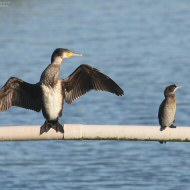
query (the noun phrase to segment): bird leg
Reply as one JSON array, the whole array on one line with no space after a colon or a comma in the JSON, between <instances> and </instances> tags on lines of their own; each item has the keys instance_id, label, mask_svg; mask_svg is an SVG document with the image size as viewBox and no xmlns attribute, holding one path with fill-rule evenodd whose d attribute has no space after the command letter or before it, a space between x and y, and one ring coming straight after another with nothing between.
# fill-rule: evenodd
<instances>
[{"instance_id":1,"label":"bird leg","mask_svg":"<svg viewBox=\"0 0 190 190\"><path fill-rule=\"evenodd\" d=\"M166 126L161 126L160 128L160 132L161 131L165 130ZM168 127L172 128L176 128L177 127L173 124ZM162 144L166 143L166 141L159 141L160 144Z\"/></svg>"},{"instance_id":2,"label":"bird leg","mask_svg":"<svg viewBox=\"0 0 190 190\"><path fill-rule=\"evenodd\" d=\"M166 129L166 126L161 126L160 129L160 131L162 131Z\"/></svg>"},{"instance_id":3,"label":"bird leg","mask_svg":"<svg viewBox=\"0 0 190 190\"><path fill-rule=\"evenodd\" d=\"M162 131L166 129L166 126L161 126L160 129L160 131ZM160 144L166 144L166 141L159 141Z\"/></svg>"}]
</instances>

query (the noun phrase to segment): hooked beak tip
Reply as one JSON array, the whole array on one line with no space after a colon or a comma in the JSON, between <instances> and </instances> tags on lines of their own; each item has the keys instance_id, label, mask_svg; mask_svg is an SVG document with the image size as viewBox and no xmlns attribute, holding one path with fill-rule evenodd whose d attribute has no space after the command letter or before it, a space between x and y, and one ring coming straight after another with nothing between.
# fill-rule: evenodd
<instances>
[{"instance_id":1,"label":"hooked beak tip","mask_svg":"<svg viewBox=\"0 0 190 190\"><path fill-rule=\"evenodd\" d=\"M73 53L73 56L80 56L80 57L84 55L80 53Z\"/></svg>"}]
</instances>

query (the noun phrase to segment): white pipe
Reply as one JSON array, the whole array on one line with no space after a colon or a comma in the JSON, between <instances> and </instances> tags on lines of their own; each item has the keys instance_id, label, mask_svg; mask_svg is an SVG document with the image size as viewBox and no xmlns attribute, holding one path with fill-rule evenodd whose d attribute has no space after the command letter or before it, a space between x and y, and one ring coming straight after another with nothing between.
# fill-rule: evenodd
<instances>
[{"instance_id":1,"label":"white pipe","mask_svg":"<svg viewBox=\"0 0 190 190\"><path fill-rule=\"evenodd\" d=\"M124 140L147 141L183 141L190 142L190 127L167 128L163 131L160 131L160 127L156 126L137 126L115 125L91 125L69 124L65 124L64 129L65 133L63 134L59 132L57 133L52 129L47 133L41 135L39 134L40 130L40 126L0 126L0 141L8 141L31 140L73 140L71 139L80 140Z\"/></svg>"}]
</instances>

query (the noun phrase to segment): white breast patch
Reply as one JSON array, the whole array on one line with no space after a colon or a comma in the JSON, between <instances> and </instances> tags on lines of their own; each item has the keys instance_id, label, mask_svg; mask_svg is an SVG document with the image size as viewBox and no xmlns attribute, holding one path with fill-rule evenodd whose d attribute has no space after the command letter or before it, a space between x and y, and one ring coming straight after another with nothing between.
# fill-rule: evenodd
<instances>
[{"instance_id":1,"label":"white breast patch","mask_svg":"<svg viewBox=\"0 0 190 190\"><path fill-rule=\"evenodd\" d=\"M48 119L53 120L54 120L58 118L59 116L59 114L62 108L62 89L61 82L58 82L56 86L53 88L48 87L44 85L42 85L42 89L44 100L44 105L45 109L48 114L50 118Z\"/></svg>"}]
</instances>

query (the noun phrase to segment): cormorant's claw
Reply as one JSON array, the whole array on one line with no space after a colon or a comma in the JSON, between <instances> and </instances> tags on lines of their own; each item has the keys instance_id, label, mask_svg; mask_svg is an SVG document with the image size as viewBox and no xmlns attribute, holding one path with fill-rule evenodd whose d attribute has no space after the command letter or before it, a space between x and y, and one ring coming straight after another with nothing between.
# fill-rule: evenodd
<instances>
[{"instance_id":1,"label":"cormorant's claw","mask_svg":"<svg viewBox=\"0 0 190 190\"><path fill-rule=\"evenodd\" d=\"M57 132L59 132L64 133L64 129L62 125L58 122L56 122L56 123L52 125L52 128Z\"/></svg>"},{"instance_id":2,"label":"cormorant's claw","mask_svg":"<svg viewBox=\"0 0 190 190\"><path fill-rule=\"evenodd\" d=\"M59 132L64 133L64 129L62 125L57 121L45 121L43 125L41 126L40 131L40 135L44 133L45 131L46 133L51 129L49 128L53 128L56 132Z\"/></svg>"},{"instance_id":3,"label":"cormorant's claw","mask_svg":"<svg viewBox=\"0 0 190 190\"><path fill-rule=\"evenodd\" d=\"M160 131L162 131L166 129L166 126L161 126L160 129Z\"/></svg>"},{"instance_id":4,"label":"cormorant's claw","mask_svg":"<svg viewBox=\"0 0 190 190\"><path fill-rule=\"evenodd\" d=\"M176 128L176 126L172 124L170 127L171 128Z\"/></svg>"}]
</instances>

